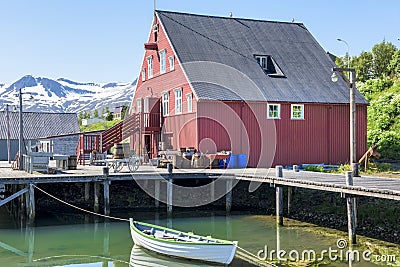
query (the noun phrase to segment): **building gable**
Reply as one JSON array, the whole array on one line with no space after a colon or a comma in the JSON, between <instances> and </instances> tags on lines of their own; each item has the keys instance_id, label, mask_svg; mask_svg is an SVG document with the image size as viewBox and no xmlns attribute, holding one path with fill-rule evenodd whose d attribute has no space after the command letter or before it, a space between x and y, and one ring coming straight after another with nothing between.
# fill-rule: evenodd
<instances>
[{"instance_id":1,"label":"building gable","mask_svg":"<svg viewBox=\"0 0 400 267\"><path fill-rule=\"evenodd\" d=\"M168 37L165 33L164 28L156 15L149 34L149 38L145 44L145 51L133 101L131 107L131 112L150 112L151 106L149 111L144 111L144 101L147 97L160 99L167 92L169 95L169 110L166 114L175 114L175 103L174 92L177 88L182 90L182 113L194 112L196 108L196 103L192 103L191 107L191 111L188 110L187 95L197 96L193 93L192 88L181 66L180 60L176 54L173 46L172 46ZM149 69L151 70L151 74L149 77ZM152 66L149 68L149 64Z\"/></svg>"}]
</instances>

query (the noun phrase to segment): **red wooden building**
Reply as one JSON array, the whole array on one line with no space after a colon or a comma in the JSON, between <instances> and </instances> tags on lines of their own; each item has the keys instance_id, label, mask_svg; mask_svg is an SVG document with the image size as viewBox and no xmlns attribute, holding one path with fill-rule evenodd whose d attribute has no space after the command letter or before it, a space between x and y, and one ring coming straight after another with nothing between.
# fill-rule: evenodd
<instances>
[{"instance_id":1,"label":"red wooden building","mask_svg":"<svg viewBox=\"0 0 400 267\"><path fill-rule=\"evenodd\" d=\"M349 89L343 80L333 84L330 77L334 64L303 24L198 15L161 11L156 11L145 49L145 53L132 105L131 112L156 118L146 123L154 127L130 140L136 150L146 149L151 157L156 157L160 141L166 149L178 150L183 147L193 147L202 152L231 151L235 154L247 154L248 166L263 167L309 163L337 164L349 162ZM357 113L357 155L358 159L366 150L367 101L356 91Z\"/></svg>"}]
</instances>

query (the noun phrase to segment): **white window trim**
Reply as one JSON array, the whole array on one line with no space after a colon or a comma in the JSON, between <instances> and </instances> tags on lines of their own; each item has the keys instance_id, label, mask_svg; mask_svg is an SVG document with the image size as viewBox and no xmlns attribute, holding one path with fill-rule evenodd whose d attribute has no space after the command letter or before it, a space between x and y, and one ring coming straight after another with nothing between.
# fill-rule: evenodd
<instances>
[{"instance_id":1,"label":"white window trim","mask_svg":"<svg viewBox=\"0 0 400 267\"><path fill-rule=\"evenodd\" d=\"M169 56L169 61L170 71L173 71L175 68L174 56Z\"/></svg>"},{"instance_id":2,"label":"white window trim","mask_svg":"<svg viewBox=\"0 0 400 267\"><path fill-rule=\"evenodd\" d=\"M279 104L267 104L267 119L274 119L278 120L281 119L281 105ZM278 108L278 117L271 117L269 113L270 106L277 106Z\"/></svg>"},{"instance_id":3,"label":"white window trim","mask_svg":"<svg viewBox=\"0 0 400 267\"><path fill-rule=\"evenodd\" d=\"M291 119L294 120L304 120L304 105L302 104L291 104ZM298 118L293 117L293 108L296 107L301 107L301 116L302 117Z\"/></svg>"},{"instance_id":4,"label":"white window trim","mask_svg":"<svg viewBox=\"0 0 400 267\"><path fill-rule=\"evenodd\" d=\"M264 61L265 65L266 66L262 66L259 62L260 67L265 70L267 70L267 56L264 56L258 55L254 57L256 58L256 60Z\"/></svg>"},{"instance_id":5,"label":"white window trim","mask_svg":"<svg viewBox=\"0 0 400 267\"><path fill-rule=\"evenodd\" d=\"M162 95L162 110L163 116L169 116L169 92L163 92ZM164 96L167 95L167 101L165 101ZM167 109L165 109L165 102L167 102Z\"/></svg>"},{"instance_id":6,"label":"white window trim","mask_svg":"<svg viewBox=\"0 0 400 267\"><path fill-rule=\"evenodd\" d=\"M140 113L142 112L142 100L143 99L139 98L137 100L137 112Z\"/></svg>"},{"instance_id":7,"label":"white window trim","mask_svg":"<svg viewBox=\"0 0 400 267\"><path fill-rule=\"evenodd\" d=\"M193 112L193 95L192 93L188 93L187 95L186 93L187 107L187 112L189 113ZM189 100L190 98L190 102Z\"/></svg>"},{"instance_id":8,"label":"white window trim","mask_svg":"<svg viewBox=\"0 0 400 267\"><path fill-rule=\"evenodd\" d=\"M166 49L162 49L164 50L159 51L160 61L160 74L162 74L166 72L167 68L167 64Z\"/></svg>"},{"instance_id":9,"label":"white window trim","mask_svg":"<svg viewBox=\"0 0 400 267\"><path fill-rule=\"evenodd\" d=\"M178 88L174 90L175 104L175 114L182 114L182 108L183 110L182 105L183 104L182 95L183 91L182 88ZM178 98L177 96L179 91L180 95ZM180 109L178 111L178 105Z\"/></svg>"},{"instance_id":10,"label":"white window trim","mask_svg":"<svg viewBox=\"0 0 400 267\"><path fill-rule=\"evenodd\" d=\"M150 113L149 108L149 102L150 96L146 96L144 99L143 104L143 112L146 113Z\"/></svg>"},{"instance_id":11,"label":"white window trim","mask_svg":"<svg viewBox=\"0 0 400 267\"><path fill-rule=\"evenodd\" d=\"M142 81L145 81L146 79L146 70L144 67L142 70Z\"/></svg>"},{"instance_id":12,"label":"white window trim","mask_svg":"<svg viewBox=\"0 0 400 267\"><path fill-rule=\"evenodd\" d=\"M149 56L148 58L147 56L147 72L148 72L147 74L149 79L153 77L153 56Z\"/></svg>"}]
</instances>

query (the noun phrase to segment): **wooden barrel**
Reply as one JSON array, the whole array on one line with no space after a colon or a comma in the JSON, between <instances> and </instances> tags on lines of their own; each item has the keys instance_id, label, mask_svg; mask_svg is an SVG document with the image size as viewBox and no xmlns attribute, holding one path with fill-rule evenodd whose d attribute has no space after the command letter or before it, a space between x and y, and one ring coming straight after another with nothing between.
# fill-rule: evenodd
<instances>
[{"instance_id":1,"label":"wooden barrel","mask_svg":"<svg viewBox=\"0 0 400 267\"><path fill-rule=\"evenodd\" d=\"M124 157L123 144L117 143L119 144L115 144L114 149L114 159L123 159Z\"/></svg>"},{"instance_id":2,"label":"wooden barrel","mask_svg":"<svg viewBox=\"0 0 400 267\"><path fill-rule=\"evenodd\" d=\"M72 156L72 155L68 157L68 169L71 170L76 170L77 168L77 156Z\"/></svg>"}]
</instances>

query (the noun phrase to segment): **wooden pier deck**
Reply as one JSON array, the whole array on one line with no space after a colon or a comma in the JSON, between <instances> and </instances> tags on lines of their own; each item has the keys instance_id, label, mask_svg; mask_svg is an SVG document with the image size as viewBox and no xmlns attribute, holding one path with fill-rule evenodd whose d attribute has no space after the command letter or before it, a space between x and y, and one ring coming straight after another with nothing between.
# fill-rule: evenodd
<instances>
[{"instance_id":1,"label":"wooden pier deck","mask_svg":"<svg viewBox=\"0 0 400 267\"><path fill-rule=\"evenodd\" d=\"M400 200L400 178L390 178L366 176L358 177L354 177L354 182L353 186L346 186L345 175L302 171L298 172L294 172L290 170L283 170L283 178L275 176L275 169L261 169L250 168L246 169L173 169L173 179L187 179L191 178L200 179L219 178L244 180L261 183L268 183L278 186L284 186L297 187L317 190L372 197L396 200ZM103 174L103 167L99 166L78 166L78 170L69 170L56 174L42 174L38 173L30 174L23 171L12 171L6 162L0 162L0 184L60 183L71 182L100 182L106 179L110 181L153 179L166 179L171 178L167 170L146 165L141 166L135 173L131 174L126 167L119 173L113 173L111 169L107 178Z\"/></svg>"}]
</instances>

